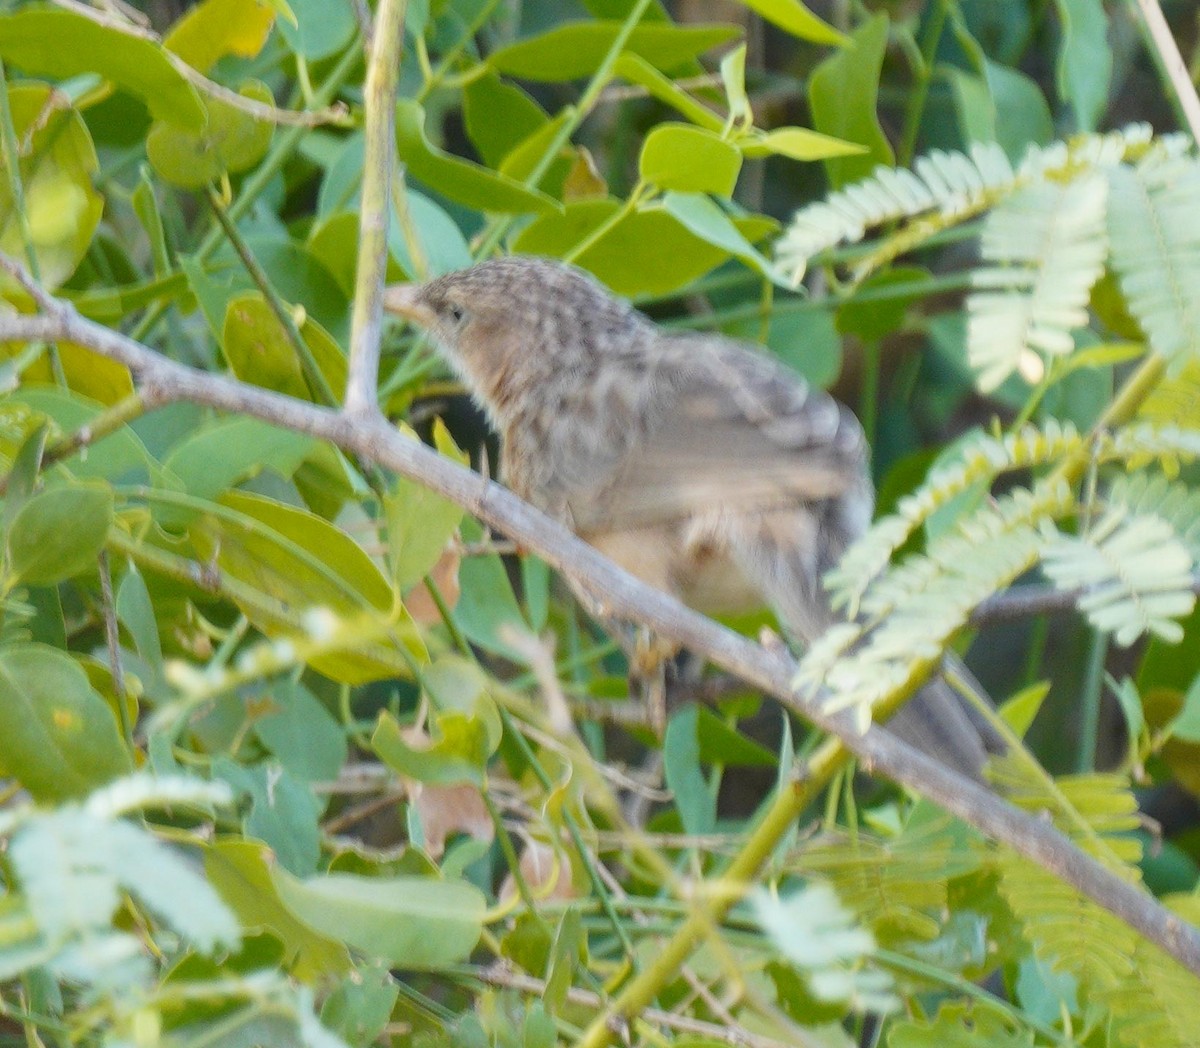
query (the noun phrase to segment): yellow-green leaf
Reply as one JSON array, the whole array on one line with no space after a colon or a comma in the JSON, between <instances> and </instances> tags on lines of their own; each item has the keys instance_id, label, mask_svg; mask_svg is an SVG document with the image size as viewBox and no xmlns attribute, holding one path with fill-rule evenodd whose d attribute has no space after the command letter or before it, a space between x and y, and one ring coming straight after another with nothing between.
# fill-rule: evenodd
<instances>
[{"instance_id":1,"label":"yellow-green leaf","mask_svg":"<svg viewBox=\"0 0 1200 1048\"><path fill-rule=\"evenodd\" d=\"M639 171L642 181L662 189L715 194L726 198L732 194L741 166L741 155L736 147L713 132L685 124L667 123L655 127L646 138L639 162Z\"/></svg>"},{"instance_id":2,"label":"yellow-green leaf","mask_svg":"<svg viewBox=\"0 0 1200 1048\"><path fill-rule=\"evenodd\" d=\"M22 643L0 648L0 773L16 778L36 800L56 801L79 796L131 769L129 754L121 740L112 711L103 698L92 688L83 669L66 653L44 644Z\"/></svg>"},{"instance_id":3,"label":"yellow-green leaf","mask_svg":"<svg viewBox=\"0 0 1200 1048\"><path fill-rule=\"evenodd\" d=\"M29 144L20 152L19 171L24 189L25 208L42 284L53 290L70 277L86 253L103 212L103 198L92 185L100 167L89 131L77 111L67 105L66 96L44 84L23 84L9 88L9 100L16 139ZM0 179L0 251L14 258L25 258L25 242L7 176ZM0 274L0 294L10 293L15 288L10 278ZM4 33L4 19L0 17L0 41Z\"/></svg>"},{"instance_id":4,"label":"yellow-green leaf","mask_svg":"<svg viewBox=\"0 0 1200 1048\"><path fill-rule=\"evenodd\" d=\"M205 124L205 113L196 91L171 62L164 48L153 40L129 33L69 10L46 8L29 8L0 17L0 57L26 73L63 79L86 74L99 74L142 100L154 117L198 132Z\"/></svg>"}]
</instances>

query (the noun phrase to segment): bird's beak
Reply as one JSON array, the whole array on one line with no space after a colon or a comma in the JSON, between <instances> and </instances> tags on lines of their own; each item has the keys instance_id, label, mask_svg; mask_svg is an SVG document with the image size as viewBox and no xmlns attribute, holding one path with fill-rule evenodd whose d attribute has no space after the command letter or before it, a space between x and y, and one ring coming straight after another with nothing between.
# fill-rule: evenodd
<instances>
[{"instance_id":1,"label":"bird's beak","mask_svg":"<svg viewBox=\"0 0 1200 1048\"><path fill-rule=\"evenodd\" d=\"M400 316L426 328L432 326L436 318L434 312L420 300L421 284L398 284L389 286L384 291L383 304L386 311Z\"/></svg>"}]
</instances>

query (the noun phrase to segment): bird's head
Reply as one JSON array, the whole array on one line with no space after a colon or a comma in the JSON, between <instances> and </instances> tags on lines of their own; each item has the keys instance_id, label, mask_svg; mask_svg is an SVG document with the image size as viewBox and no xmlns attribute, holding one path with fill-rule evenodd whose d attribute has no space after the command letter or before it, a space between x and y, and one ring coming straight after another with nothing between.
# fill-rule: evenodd
<instances>
[{"instance_id":1,"label":"bird's head","mask_svg":"<svg viewBox=\"0 0 1200 1048\"><path fill-rule=\"evenodd\" d=\"M384 308L411 321L428 331L474 391L492 408L500 407L518 388L533 385L565 370L581 371L598 358L629 347L632 337L648 328L648 322L627 303L613 296L589 274L562 262L526 256L512 256L483 262L420 284L392 285L385 291Z\"/></svg>"}]
</instances>

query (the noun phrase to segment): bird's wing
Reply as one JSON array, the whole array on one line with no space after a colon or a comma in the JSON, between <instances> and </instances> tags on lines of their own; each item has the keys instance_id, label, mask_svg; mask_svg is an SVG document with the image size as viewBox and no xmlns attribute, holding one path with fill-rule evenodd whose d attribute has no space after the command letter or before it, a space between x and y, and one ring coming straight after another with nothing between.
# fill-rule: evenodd
<instances>
[{"instance_id":1,"label":"bird's wing","mask_svg":"<svg viewBox=\"0 0 1200 1048\"><path fill-rule=\"evenodd\" d=\"M662 339L662 354L654 380L656 424L617 463L609 483L594 495L569 500L574 525L582 534L693 518L699 513L765 510L830 499L866 488L867 449L860 425L848 410L772 360L728 339L688 336Z\"/></svg>"}]
</instances>

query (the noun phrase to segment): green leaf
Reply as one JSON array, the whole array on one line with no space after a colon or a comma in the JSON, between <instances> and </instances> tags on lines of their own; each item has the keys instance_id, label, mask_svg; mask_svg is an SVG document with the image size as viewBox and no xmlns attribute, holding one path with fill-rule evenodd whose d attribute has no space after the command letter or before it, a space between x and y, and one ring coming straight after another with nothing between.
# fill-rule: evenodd
<instances>
[{"instance_id":1,"label":"green leaf","mask_svg":"<svg viewBox=\"0 0 1200 1048\"><path fill-rule=\"evenodd\" d=\"M89 684L86 674L74 660L59 650L35 643L21 643L0 649L0 771L15 778L39 801L58 801L84 795L95 787L131 770L130 756L122 743L111 708Z\"/></svg>"},{"instance_id":2,"label":"green leaf","mask_svg":"<svg viewBox=\"0 0 1200 1048\"><path fill-rule=\"evenodd\" d=\"M383 499L387 524L388 556L394 586L401 592L405 592L424 578L437 562L464 516L462 508L434 493L426 486L398 476Z\"/></svg>"},{"instance_id":3,"label":"green leaf","mask_svg":"<svg viewBox=\"0 0 1200 1048\"><path fill-rule=\"evenodd\" d=\"M877 109L878 85L888 38L888 17L881 12L865 22L852 36L850 45L838 53L822 61L813 72L809 82L809 96L815 128L823 133L865 146L868 151L859 156L826 159L825 165L832 186L836 189L869 175L877 165L893 165L894 155L878 120Z\"/></svg>"},{"instance_id":4,"label":"green leaf","mask_svg":"<svg viewBox=\"0 0 1200 1048\"><path fill-rule=\"evenodd\" d=\"M709 243L728 252L781 286L790 288L791 284L778 271L774 265L757 250L728 215L715 203L705 195L668 192L662 199L662 207L692 233Z\"/></svg>"},{"instance_id":5,"label":"green leaf","mask_svg":"<svg viewBox=\"0 0 1200 1048\"><path fill-rule=\"evenodd\" d=\"M269 35L276 13L267 4L247 4L242 0L202 0L178 19L164 39L164 46L201 73L207 73L218 60L228 55L252 59L259 54Z\"/></svg>"},{"instance_id":6,"label":"green leaf","mask_svg":"<svg viewBox=\"0 0 1200 1048\"><path fill-rule=\"evenodd\" d=\"M399 988L388 970L382 966L373 970L363 966L344 978L327 998L322 1006L320 1016L322 1024L341 1036L352 1045L366 1045L376 1043L389 1021L399 995Z\"/></svg>"},{"instance_id":7,"label":"green leaf","mask_svg":"<svg viewBox=\"0 0 1200 1048\"><path fill-rule=\"evenodd\" d=\"M987 59L985 66L988 87L995 106L995 133L994 137L1014 164L1019 163L1027 152L1031 143L1049 144L1055 136L1054 119L1042 89L1034 79L1018 70Z\"/></svg>"},{"instance_id":8,"label":"green leaf","mask_svg":"<svg viewBox=\"0 0 1200 1048\"><path fill-rule=\"evenodd\" d=\"M553 82L587 77L597 70L612 47L622 29L621 21L600 20L562 25L535 36L502 47L489 56L488 62L496 71L529 80ZM682 26L663 24L640 24L630 35L625 50L642 58L659 70L670 72L714 47L736 37L740 30L734 26L705 24Z\"/></svg>"},{"instance_id":9,"label":"green leaf","mask_svg":"<svg viewBox=\"0 0 1200 1048\"><path fill-rule=\"evenodd\" d=\"M398 722L386 711L381 714L371 738L371 748L383 762L402 776L429 785L445 786L471 784L482 788L486 779L486 765L490 755L487 748L486 729L481 720L454 713L436 718L437 738L428 746L418 747L409 745Z\"/></svg>"},{"instance_id":10,"label":"green leaf","mask_svg":"<svg viewBox=\"0 0 1200 1048\"><path fill-rule=\"evenodd\" d=\"M1113 57L1108 42L1108 20L1101 0L1055 0L1062 29L1062 40L1056 67L1056 84L1061 98L1070 103L1075 119L1077 132L1093 132L1107 107Z\"/></svg>"},{"instance_id":11,"label":"green leaf","mask_svg":"<svg viewBox=\"0 0 1200 1048\"><path fill-rule=\"evenodd\" d=\"M1050 689L1049 682L1038 682L1022 690L1005 702L1000 708L999 714L1018 737L1024 738L1037 715Z\"/></svg>"},{"instance_id":12,"label":"green leaf","mask_svg":"<svg viewBox=\"0 0 1200 1048\"><path fill-rule=\"evenodd\" d=\"M256 164L267 152L273 135L274 125L216 97L206 97L204 103L208 116L205 128L198 132L167 122L157 122L149 133L146 143L147 157L163 180L182 188L197 189L215 181L224 174L241 172ZM243 84L237 92L244 98L270 105L275 103L269 87L260 81L252 80Z\"/></svg>"},{"instance_id":13,"label":"green leaf","mask_svg":"<svg viewBox=\"0 0 1200 1048\"><path fill-rule=\"evenodd\" d=\"M356 23L352 6L348 0L289 0L293 17L278 26L280 33L290 49L313 61L329 57L347 45L355 35Z\"/></svg>"},{"instance_id":14,"label":"green leaf","mask_svg":"<svg viewBox=\"0 0 1200 1048\"><path fill-rule=\"evenodd\" d=\"M523 664L524 658L501 638L504 627L511 627L527 633L529 628L517 601L503 563L496 554L466 557L459 570L461 595L454 612L455 621L469 640L491 652L503 655ZM461 523L464 541L477 541L484 534L478 524L468 518Z\"/></svg>"},{"instance_id":15,"label":"green leaf","mask_svg":"<svg viewBox=\"0 0 1200 1048\"><path fill-rule=\"evenodd\" d=\"M614 68L614 75L645 88L651 96L675 109L694 123L716 133L723 132L725 122L720 115L695 99L638 55L625 51L618 58Z\"/></svg>"},{"instance_id":16,"label":"green leaf","mask_svg":"<svg viewBox=\"0 0 1200 1048\"><path fill-rule=\"evenodd\" d=\"M559 207L552 198L536 190L529 189L516 180L437 149L426 137L424 109L412 100L402 100L397 103L396 120L397 148L411 175L433 187L449 199L480 210L519 213L525 212L542 213L556 211Z\"/></svg>"},{"instance_id":17,"label":"green leaf","mask_svg":"<svg viewBox=\"0 0 1200 1048\"><path fill-rule=\"evenodd\" d=\"M244 381L311 402L318 400L297 353L283 326L261 294L256 291L233 297L227 304L221 342L223 353L235 375ZM300 335L330 389L339 396L346 385L347 361L339 345L318 322L306 316L298 326Z\"/></svg>"},{"instance_id":18,"label":"green leaf","mask_svg":"<svg viewBox=\"0 0 1200 1048\"><path fill-rule=\"evenodd\" d=\"M965 143L996 141L996 120L995 105L986 79L955 66L937 66L935 70L935 76L945 80L949 85L958 121L960 135Z\"/></svg>"},{"instance_id":19,"label":"green leaf","mask_svg":"<svg viewBox=\"0 0 1200 1048\"><path fill-rule=\"evenodd\" d=\"M695 733L699 748L699 760L703 763L742 767L766 767L775 768L779 763L777 755L771 750L748 738L707 708L695 707L698 711L695 723Z\"/></svg>"},{"instance_id":20,"label":"green leaf","mask_svg":"<svg viewBox=\"0 0 1200 1048\"><path fill-rule=\"evenodd\" d=\"M87 251L103 212L104 202L94 185L99 169L97 155L86 125L76 110L66 107L61 95L45 85L23 84L9 88L8 96L16 139L29 144L21 150L18 168L24 191L24 202L31 240L38 261L41 283L52 291L71 276ZM10 178L0 178L0 251L14 258L26 259L24 236L11 192ZM15 289L7 274L0 276L0 296ZM4 48L4 18L0 16L0 55Z\"/></svg>"},{"instance_id":21,"label":"green leaf","mask_svg":"<svg viewBox=\"0 0 1200 1048\"><path fill-rule=\"evenodd\" d=\"M254 730L260 741L293 776L306 782L335 780L347 757L348 745L344 729L308 689L298 682L286 681L274 685L268 694L276 710L255 721Z\"/></svg>"},{"instance_id":22,"label":"green leaf","mask_svg":"<svg viewBox=\"0 0 1200 1048\"><path fill-rule=\"evenodd\" d=\"M271 877L269 849L257 842L240 838L221 838L204 848L204 864L207 877L246 929L266 929L282 941L287 961L297 978L310 982L320 976L344 972L351 967L347 952L336 937L326 937L292 914L279 897Z\"/></svg>"},{"instance_id":23,"label":"green leaf","mask_svg":"<svg viewBox=\"0 0 1200 1048\"><path fill-rule=\"evenodd\" d=\"M780 28L800 38L819 44L844 45L848 42L845 36L813 14L797 0L742 0L743 4Z\"/></svg>"},{"instance_id":24,"label":"green leaf","mask_svg":"<svg viewBox=\"0 0 1200 1048\"><path fill-rule=\"evenodd\" d=\"M131 635L136 652L155 673L162 673L162 648L153 604L144 579L135 566L131 564L118 588L115 604L118 620Z\"/></svg>"},{"instance_id":25,"label":"green leaf","mask_svg":"<svg viewBox=\"0 0 1200 1048\"><path fill-rule=\"evenodd\" d=\"M729 251L695 234L660 204L623 215L602 237L573 259L576 264L594 274L615 292L627 296L667 294L704 275L729 257ZM588 200L569 203L562 214L537 219L518 235L513 246L515 252L563 257L616 213L621 205L616 200ZM735 220L734 230L742 229L746 239L763 235L771 228L759 218Z\"/></svg>"},{"instance_id":26,"label":"green leaf","mask_svg":"<svg viewBox=\"0 0 1200 1048\"><path fill-rule=\"evenodd\" d=\"M191 433L171 450L164 463L166 469L182 482L185 492L202 499L214 499L241 481L260 472L263 468L271 468L284 477L290 477L314 448L313 438L251 418L220 418L212 421ZM166 526L178 526L193 518L195 512L167 505L157 519Z\"/></svg>"},{"instance_id":27,"label":"green leaf","mask_svg":"<svg viewBox=\"0 0 1200 1048\"><path fill-rule=\"evenodd\" d=\"M1034 1034L1032 1030L1016 1025L1010 1016L1000 1010L954 1002L942 1003L935 1020L899 1020L891 1029L888 1040L888 1048L1034 1048Z\"/></svg>"},{"instance_id":28,"label":"green leaf","mask_svg":"<svg viewBox=\"0 0 1200 1048\"><path fill-rule=\"evenodd\" d=\"M65 78L87 74L99 74L140 99L155 117L197 132L205 125L205 114L197 92L171 63L163 47L151 39L127 33L66 9L27 9L0 17L0 57L29 74Z\"/></svg>"},{"instance_id":29,"label":"green leaf","mask_svg":"<svg viewBox=\"0 0 1200 1048\"><path fill-rule=\"evenodd\" d=\"M354 684L409 673L409 659L423 661L426 657L423 641L412 619L403 610L394 618L394 593L382 574L363 550L340 529L311 513L260 496L231 491L219 500L225 511L206 515L193 522L188 534L201 559L214 563L221 572L279 603L276 613L248 603L243 609L252 622L270 636L302 638L308 635L303 623L305 609L326 608L339 617L389 624L380 640L312 658L312 667L336 680ZM400 644L407 649L408 657L397 649Z\"/></svg>"},{"instance_id":30,"label":"green leaf","mask_svg":"<svg viewBox=\"0 0 1200 1048\"><path fill-rule=\"evenodd\" d=\"M505 82L489 69L485 74L472 80L463 90L463 113L467 134L484 162L493 168L497 167L514 147L545 125L549 118L539 105L521 88Z\"/></svg>"},{"instance_id":31,"label":"green leaf","mask_svg":"<svg viewBox=\"0 0 1200 1048\"><path fill-rule=\"evenodd\" d=\"M836 157L861 155L867 152L867 148L857 143L849 142L801 127L785 127L766 132L757 132L751 136L739 140L737 144L745 156L757 158L773 155L785 156L800 161L813 161Z\"/></svg>"},{"instance_id":32,"label":"green leaf","mask_svg":"<svg viewBox=\"0 0 1200 1048\"><path fill-rule=\"evenodd\" d=\"M213 764L213 774L250 798L250 808L243 823L246 835L260 840L269 846L281 865L299 877L315 873L320 853L320 834L318 823L323 805L308 783L297 778L274 762L243 766L226 757L219 757Z\"/></svg>"},{"instance_id":33,"label":"green leaf","mask_svg":"<svg viewBox=\"0 0 1200 1048\"><path fill-rule=\"evenodd\" d=\"M482 933L486 902L481 892L469 883L415 877L371 878L339 873L300 881L276 867L270 875L279 897L290 912L310 927L373 958L382 958L406 969L434 968L466 960Z\"/></svg>"},{"instance_id":34,"label":"green leaf","mask_svg":"<svg viewBox=\"0 0 1200 1048\"><path fill-rule=\"evenodd\" d=\"M78 477L98 477L113 480L144 477L156 465L143 443L130 427L124 426L91 444L86 457L77 456L72 461L72 470ZM8 403L22 403L53 420L62 432L75 431L92 421L103 409L102 405L80 395L59 388L23 388L10 399Z\"/></svg>"},{"instance_id":35,"label":"green leaf","mask_svg":"<svg viewBox=\"0 0 1200 1048\"><path fill-rule=\"evenodd\" d=\"M656 126L646 138L639 161L639 174L642 181L666 190L700 193L713 193L725 197L731 196L741 167L741 155L737 148L713 132L684 124L667 123Z\"/></svg>"},{"instance_id":36,"label":"green leaf","mask_svg":"<svg viewBox=\"0 0 1200 1048\"><path fill-rule=\"evenodd\" d=\"M148 169L144 165L141 169L139 182L132 195L131 201L134 211L147 234L153 260L155 276L161 277L167 274L171 267L171 260L166 241L165 233L160 210Z\"/></svg>"},{"instance_id":37,"label":"green leaf","mask_svg":"<svg viewBox=\"0 0 1200 1048\"><path fill-rule=\"evenodd\" d=\"M96 482L50 489L32 496L15 515L7 534L8 570L10 581L34 585L51 585L94 569L97 557L104 545L114 513L113 493L108 485Z\"/></svg>"},{"instance_id":38,"label":"green leaf","mask_svg":"<svg viewBox=\"0 0 1200 1048\"><path fill-rule=\"evenodd\" d=\"M700 765L700 745L697 730L699 707L690 703L671 717L666 730L663 747L664 770L666 785L671 792L685 831L688 835L703 835L711 832L716 824L716 795L705 777Z\"/></svg>"}]
</instances>

